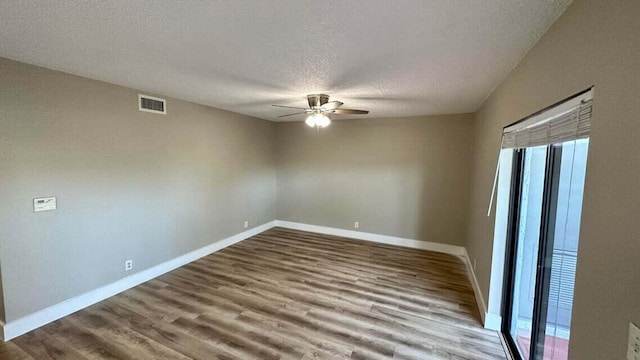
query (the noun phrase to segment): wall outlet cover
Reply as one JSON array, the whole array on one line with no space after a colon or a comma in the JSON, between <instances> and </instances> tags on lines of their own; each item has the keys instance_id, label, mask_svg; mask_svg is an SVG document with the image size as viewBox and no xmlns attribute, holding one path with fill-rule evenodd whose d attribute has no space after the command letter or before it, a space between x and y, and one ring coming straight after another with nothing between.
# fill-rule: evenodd
<instances>
[{"instance_id":1,"label":"wall outlet cover","mask_svg":"<svg viewBox=\"0 0 640 360\"><path fill-rule=\"evenodd\" d=\"M133 266L133 264L132 260L129 260L125 261L125 271L127 271L132 270Z\"/></svg>"}]
</instances>

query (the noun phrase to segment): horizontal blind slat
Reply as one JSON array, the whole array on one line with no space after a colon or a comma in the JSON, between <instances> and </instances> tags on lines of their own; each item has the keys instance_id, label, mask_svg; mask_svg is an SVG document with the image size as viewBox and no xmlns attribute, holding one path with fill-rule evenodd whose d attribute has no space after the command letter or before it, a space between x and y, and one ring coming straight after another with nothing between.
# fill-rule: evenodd
<instances>
[{"instance_id":1,"label":"horizontal blind slat","mask_svg":"<svg viewBox=\"0 0 640 360\"><path fill-rule=\"evenodd\" d=\"M588 100L572 110L550 119L541 121L528 127L503 133L502 148L522 148L560 143L589 137L591 126L592 101Z\"/></svg>"}]
</instances>

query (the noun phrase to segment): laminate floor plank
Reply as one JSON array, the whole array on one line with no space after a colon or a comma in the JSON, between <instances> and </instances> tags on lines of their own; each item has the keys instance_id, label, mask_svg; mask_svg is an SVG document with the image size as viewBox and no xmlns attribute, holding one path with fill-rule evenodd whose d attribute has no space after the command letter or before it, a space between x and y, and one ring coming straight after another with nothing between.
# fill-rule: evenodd
<instances>
[{"instance_id":1,"label":"laminate floor plank","mask_svg":"<svg viewBox=\"0 0 640 360\"><path fill-rule=\"evenodd\" d=\"M473 292L463 260L451 255L280 228L274 228L212 254L43 327L0 345L0 359L30 360L35 359L240 359L361 359L506 360L505 354L498 334L481 326Z\"/></svg>"},{"instance_id":2,"label":"laminate floor plank","mask_svg":"<svg viewBox=\"0 0 640 360\"><path fill-rule=\"evenodd\" d=\"M48 337L68 345L83 356L89 359L116 359L131 360L135 359L131 354L130 348L128 349L105 339L94 333L89 328L76 325L74 320L69 317L65 317L46 326L43 330L47 333Z\"/></svg>"},{"instance_id":3,"label":"laminate floor plank","mask_svg":"<svg viewBox=\"0 0 640 360\"><path fill-rule=\"evenodd\" d=\"M187 333L180 331L176 326L160 321L153 321L136 312L136 308L128 308L129 304L125 303L121 305L102 303L84 310L92 314L102 314L112 319L120 324L120 326L129 328L190 358L198 360L213 359L226 360L237 359L237 356L231 354L216 346L215 343L205 342L193 337Z\"/></svg>"},{"instance_id":4,"label":"laminate floor plank","mask_svg":"<svg viewBox=\"0 0 640 360\"><path fill-rule=\"evenodd\" d=\"M0 343L0 359L15 359L19 360L44 359L55 359L57 355L61 353L61 349L48 343L47 344L43 338L37 338L39 334L38 329L20 338L13 342ZM27 346L29 352L26 352L19 347L17 343L24 342Z\"/></svg>"},{"instance_id":5,"label":"laminate floor plank","mask_svg":"<svg viewBox=\"0 0 640 360\"><path fill-rule=\"evenodd\" d=\"M46 360L53 359L63 359L84 360L88 359L76 351L65 343L56 339L50 337L42 330L38 329L22 336L12 342L6 343L9 344L14 343L21 349L35 359L42 359ZM13 358L8 356L7 356L7 358Z\"/></svg>"},{"instance_id":6,"label":"laminate floor plank","mask_svg":"<svg viewBox=\"0 0 640 360\"><path fill-rule=\"evenodd\" d=\"M109 316L94 313L80 312L72 318L76 326L88 329L92 333L105 340L124 348L134 359L147 359L168 360L172 359L181 360L189 360L190 358L171 349L129 328L120 326L116 321L111 320Z\"/></svg>"}]
</instances>

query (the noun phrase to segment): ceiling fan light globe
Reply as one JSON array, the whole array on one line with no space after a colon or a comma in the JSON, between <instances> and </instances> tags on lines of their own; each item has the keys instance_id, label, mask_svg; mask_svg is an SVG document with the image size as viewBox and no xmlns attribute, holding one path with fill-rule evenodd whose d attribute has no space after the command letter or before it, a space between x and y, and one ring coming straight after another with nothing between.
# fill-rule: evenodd
<instances>
[{"instance_id":1,"label":"ceiling fan light globe","mask_svg":"<svg viewBox=\"0 0 640 360\"><path fill-rule=\"evenodd\" d=\"M315 113L311 115L305 120L306 124L311 127L316 127L320 128L321 127L323 128L329 125L331 121L329 117L327 115L320 113Z\"/></svg>"},{"instance_id":2,"label":"ceiling fan light globe","mask_svg":"<svg viewBox=\"0 0 640 360\"><path fill-rule=\"evenodd\" d=\"M316 126L316 122L314 116L315 115L311 115L307 117L305 121L306 124L311 127L315 127Z\"/></svg>"},{"instance_id":3,"label":"ceiling fan light globe","mask_svg":"<svg viewBox=\"0 0 640 360\"><path fill-rule=\"evenodd\" d=\"M319 120L318 125L324 128L324 127L328 127L326 126L330 125L331 121L329 117L325 115L323 115Z\"/></svg>"}]
</instances>

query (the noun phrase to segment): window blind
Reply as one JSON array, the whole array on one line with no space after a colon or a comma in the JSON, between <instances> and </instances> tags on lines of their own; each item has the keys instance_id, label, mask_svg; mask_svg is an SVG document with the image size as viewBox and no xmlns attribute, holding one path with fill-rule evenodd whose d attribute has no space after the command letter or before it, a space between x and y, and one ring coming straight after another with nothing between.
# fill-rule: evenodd
<instances>
[{"instance_id":1,"label":"window blind","mask_svg":"<svg viewBox=\"0 0 640 360\"><path fill-rule=\"evenodd\" d=\"M578 95L508 126L503 129L501 145L501 149L519 149L529 147L554 144L588 138L591 130L591 123L593 88ZM499 156L488 208L487 216L490 215L497 184L500 160Z\"/></svg>"},{"instance_id":2,"label":"window blind","mask_svg":"<svg viewBox=\"0 0 640 360\"><path fill-rule=\"evenodd\" d=\"M582 95L516 124L504 128L502 139L502 148L506 149L510 148L514 149L553 144L587 138L589 137L591 126L592 102L591 91Z\"/></svg>"}]
</instances>

